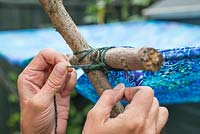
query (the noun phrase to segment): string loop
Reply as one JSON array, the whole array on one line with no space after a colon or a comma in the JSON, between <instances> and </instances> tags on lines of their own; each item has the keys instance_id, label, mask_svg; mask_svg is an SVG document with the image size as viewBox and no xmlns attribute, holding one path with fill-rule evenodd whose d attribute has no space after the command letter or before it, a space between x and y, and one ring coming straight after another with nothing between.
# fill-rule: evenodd
<instances>
[{"instance_id":1,"label":"string loop","mask_svg":"<svg viewBox=\"0 0 200 134\"><path fill-rule=\"evenodd\" d=\"M78 58L78 62L81 62L85 57L89 56L90 60L94 62L90 64L76 65L72 65L67 67L69 68L73 68L77 69L82 68L87 74L89 71L96 70L100 70L104 71L108 78L108 75L110 75L112 79L118 83L120 83L118 79L111 73L112 74L108 73L111 71L109 70L117 71L121 71L121 69L118 69L112 68L106 64L105 57L106 52L110 49L115 48L113 47L104 47L102 48L101 48L85 50L79 52L75 52L74 55L81 55L79 59Z\"/></svg>"},{"instance_id":2,"label":"string loop","mask_svg":"<svg viewBox=\"0 0 200 134\"><path fill-rule=\"evenodd\" d=\"M83 68L86 72L86 73L92 70L116 70L112 68L106 64L105 57L106 52L110 49L115 48L113 47L104 47L102 48L92 49L80 51L78 52L74 52L74 55L81 55L79 59L78 58L78 62L80 62L85 58L88 56L89 56L90 60L94 63L80 65L76 65L68 66L70 68L76 68L74 69Z\"/></svg>"}]
</instances>

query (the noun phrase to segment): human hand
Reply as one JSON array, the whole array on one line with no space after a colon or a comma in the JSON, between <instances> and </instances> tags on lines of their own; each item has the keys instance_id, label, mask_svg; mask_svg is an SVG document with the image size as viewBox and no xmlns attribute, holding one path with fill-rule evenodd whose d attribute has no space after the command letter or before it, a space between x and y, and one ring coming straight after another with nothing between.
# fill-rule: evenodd
<instances>
[{"instance_id":1,"label":"human hand","mask_svg":"<svg viewBox=\"0 0 200 134\"><path fill-rule=\"evenodd\" d=\"M143 87L127 88L126 90L123 84L119 84L112 90L106 90L102 95L99 100L96 104L88 113L87 119L83 130L83 134L159 134L167 121L168 115L168 110L164 107L160 107L158 100L154 96L153 90L148 87ZM119 101L124 96L130 103L125 107L125 111L117 116L116 118L110 118L110 114L115 103Z\"/></svg>"},{"instance_id":2,"label":"human hand","mask_svg":"<svg viewBox=\"0 0 200 134\"><path fill-rule=\"evenodd\" d=\"M54 133L55 125L55 118L54 99L53 99L56 94L57 112L57 134L65 134L66 130L69 108L70 94L74 87L76 83L76 74L73 69L67 70L67 66L70 64L66 56L60 54L52 49L45 49L40 52L30 63L24 70L20 75L18 79L18 89L20 101L21 117L21 130L23 134L50 134Z\"/></svg>"}]
</instances>

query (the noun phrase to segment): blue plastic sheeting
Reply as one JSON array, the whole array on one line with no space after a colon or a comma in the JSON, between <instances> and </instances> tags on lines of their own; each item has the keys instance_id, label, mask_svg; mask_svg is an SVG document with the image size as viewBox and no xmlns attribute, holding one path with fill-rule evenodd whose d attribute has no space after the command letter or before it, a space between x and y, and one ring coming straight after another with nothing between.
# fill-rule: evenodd
<instances>
[{"instance_id":1,"label":"blue plastic sheeting","mask_svg":"<svg viewBox=\"0 0 200 134\"><path fill-rule=\"evenodd\" d=\"M149 47L153 47L160 50L166 60L159 72L154 73L146 71L134 71L110 72L110 74L114 75L119 81L124 83L128 86L147 85L153 88L156 96L162 104L182 103L191 102L200 102L200 58L200 47L198 46L200 43L200 27L192 25L168 22L152 21L141 21L137 22L115 23L112 24L83 26L79 27L80 31L92 47L115 46ZM0 52L4 58L5 58L11 63L23 66L24 61L34 56L43 48L54 48L63 53L71 53L70 49L66 47L65 42L59 34L54 29L40 29L36 30L28 30L10 31L0 32ZM77 91L84 96L94 102L99 98L86 76L79 70L77 75L81 76L78 81L76 88ZM117 84L110 76L109 78L113 86Z\"/></svg>"},{"instance_id":2,"label":"blue plastic sheeting","mask_svg":"<svg viewBox=\"0 0 200 134\"><path fill-rule=\"evenodd\" d=\"M119 83L115 81L123 82L127 87L138 86L149 86L153 88L155 95L158 99L161 104L173 104L177 103L196 102L200 102L200 48L196 47L189 47L187 48L180 48L176 49L160 50L165 58L163 65L159 71L155 73L148 71L111 71L108 75L111 83L113 87ZM98 96L92 85L87 81L89 81L86 75L84 75L79 78L78 82L77 89L82 95L88 98L95 103L98 99Z\"/></svg>"}]
</instances>

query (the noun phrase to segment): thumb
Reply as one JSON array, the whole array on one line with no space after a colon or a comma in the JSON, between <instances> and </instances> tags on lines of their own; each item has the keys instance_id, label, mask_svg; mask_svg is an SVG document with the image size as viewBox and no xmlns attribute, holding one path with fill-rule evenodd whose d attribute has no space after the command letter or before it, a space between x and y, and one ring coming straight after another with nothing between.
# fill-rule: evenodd
<instances>
[{"instance_id":1,"label":"thumb","mask_svg":"<svg viewBox=\"0 0 200 134\"><path fill-rule=\"evenodd\" d=\"M57 63L49 76L46 82L39 93L38 92L38 96L37 96L40 101L46 104L49 104L51 101L52 103L53 97L56 93L64 88L66 79L67 77L67 63L62 62L58 62L60 63Z\"/></svg>"},{"instance_id":2,"label":"thumb","mask_svg":"<svg viewBox=\"0 0 200 134\"><path fill-rule=\"evenodd\" d=\"M93 110L97 112L97 117L104 119L106 119L110 117L110 114L114 105L123 97L125 87L124 84L119 84L112 90L105 90L96 104L93 109Z\"/></svg>"}]
</instances>

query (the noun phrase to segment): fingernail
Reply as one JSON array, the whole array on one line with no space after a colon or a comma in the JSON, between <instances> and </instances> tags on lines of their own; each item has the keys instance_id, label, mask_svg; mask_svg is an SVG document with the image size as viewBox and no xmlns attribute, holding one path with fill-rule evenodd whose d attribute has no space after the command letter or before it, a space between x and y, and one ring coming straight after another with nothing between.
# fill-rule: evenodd
<instances>
[{"instance_id":1,"label":"fingernail","mask_svg":"<svg viewBox=\"0 0 200 134\"><path fill-rule=\"evenodd\" d=\"M114 86L114 90L119 91L124 90L125 89L125 85L121 83L119 84L115 87Z\"/></svg>"},{"instance_id":2,"label":"fingernail","mask_svg":"<svg viewBox=\"0 0 200 134\"><path fill-rule=\"evenodd\" d=\"M114 88L119 89L124 89L125 87L126 86L122 83L119 84Z\"/></svg>"},{"instance_id":3,"label":"fingernail","mask_svg":"<svg viewBox=\"0 0 200 134\"><path fill-rule=\"evenodd\" d=\"M57 74L58 72L58 75L64 75L67 69L65 68L67 68L66 64L65 64L61 62L59 63L55 66L55 70Z\"/></svg>"},{"instance_id":4,"label":"fingernail","mask_svg":"<svg viewBox=\"0 0 200 134\"><path fill-rule=\"evenodd\" d=\"M72 72L73 70L73 68L67 68L68 73L69 72Z\"/></svg>"}]
</instances>

